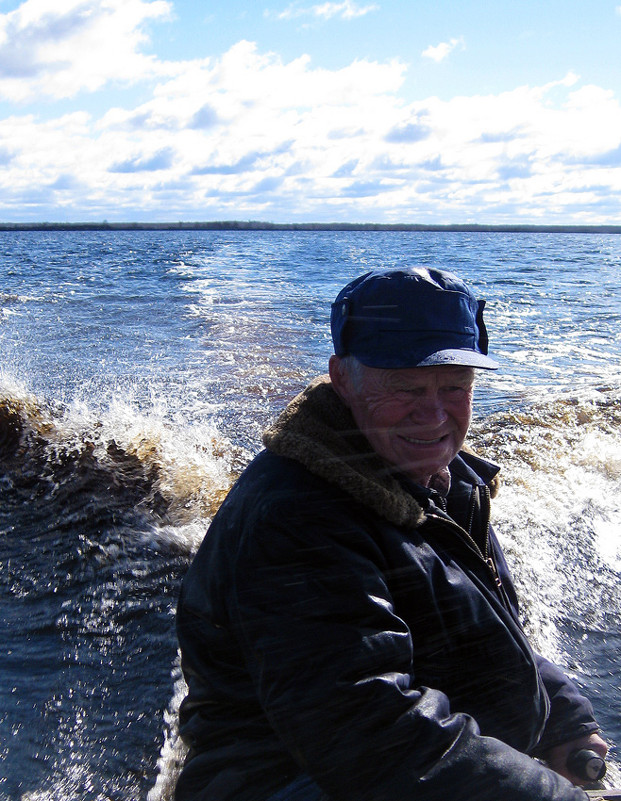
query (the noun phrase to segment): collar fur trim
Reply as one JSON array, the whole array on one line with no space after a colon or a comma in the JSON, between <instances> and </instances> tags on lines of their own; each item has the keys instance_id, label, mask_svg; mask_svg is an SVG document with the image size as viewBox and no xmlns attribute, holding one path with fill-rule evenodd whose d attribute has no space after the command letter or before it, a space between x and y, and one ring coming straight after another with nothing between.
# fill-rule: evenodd
<instances>
[{"instance_id":1,"label":"collar fur trim","mask_svg":"<svg viewBox=\"0 0 621 801\"><path fill-rule=\"evenodd\" d=\"M267 429L263 437L264 446L273 452L300 462L312 473L339 487L361 503L396 525L419 526L424 519L423 509L402 486L388 466L371 448L368 442L358 429L348 408L340 401L327 376L322 376L314 381L288 405L272 427Z\"/></svg>"}]
</instances>

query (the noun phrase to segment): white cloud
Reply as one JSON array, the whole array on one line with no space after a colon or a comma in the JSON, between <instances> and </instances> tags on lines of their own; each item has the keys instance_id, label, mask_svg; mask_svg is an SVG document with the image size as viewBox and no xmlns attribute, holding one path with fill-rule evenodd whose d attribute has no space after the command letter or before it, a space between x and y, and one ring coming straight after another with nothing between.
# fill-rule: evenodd
<instances>
[{"instance_id":1,"label":"white cloud","mask_svg":"<svg viewBox=\"0 0 621 801\"><path fill-rule=\"evenodd\" d=\"M0 219L110 219L187 219L349 220L459 222L470 220L489 222L593 222L618 221L621 210L621 106L614 92L582 83L573 72L542 86L522 86L497 95L423 99L407 104L400 94L407 70L403 63L360 60L336 70L315 67L307 55L286 62L275 53L260 52L252 42L240 41L220 57L150 67L161 78L145 102L112 109L100 116L79 110L44 122L31 114L0 119ZM577 196L585 210L574 212Z\"/></svg>"},{"instance_id":2,"label":"white cloud","mask_svg":"<svg viewBox=\"0 0 621 801\"><path fill-rule=\"evenodd\" d=\"M465 48L465 44L463 38L453 38L448 42L441 43L436 46L430 46L424 50L421 54L423 57L431 59L438 63L445 59L458 47Z\"/></svg>"},{"instance_id":3,"label":"white cloud","mask_svg":"<svg viewBox=\"0 0 621 801\"><path fill-rule=\"evenodd\" d=\"M351 0L343 0L343 2L326 2L308 7L301 7L298 5L292 4L276 16L280 19L289 19L307 16L311 16L324 19L328 19L338 16L347 20L361 17L373 11L378 10L379 6L372 4L361 6Z\"/></svg>"},{"instance_id":4,"label":"white cloud","mask_svg":"<svg viewBox=\"0 0 621 801\"><path fill-rule=\"evenodd\" d=\"M397 60L385 63L356 60L344 68L333 70L312 67L310 56L304 55L286 63L275 53L259 53L255 43L241 40L218 59L209 59L186 62L173 78L159 85L155 91L155 100L167 110L185 104L193 115L200 109L192 105L199 102L202 109L207 103L213 115L222 122L232 124L241 117L251 116L255 118L276 113L295 113L296 117L303 109L321 114L324 108L334 108L337 115L339 107L352 110L359 102L372 102L373 97L393 96L402 85L407 67Z\"/></svg>"},{"instance_id":5,"label":"white cloud","mask_svg":"<svg viewBox=\"0 0 621 801\"><path fill-rule=\"evenodd\" d=\"M111 81L130 83L162 69L154 57L145 55L140 50L146 40L144 25L151 20L166 18L172 6L164 0L38 0L27 0L15 10L0 16L0 97L12 101L28 101L38 97L69 98L84 90L93 92Z\"/></svg>"}]
</instances>

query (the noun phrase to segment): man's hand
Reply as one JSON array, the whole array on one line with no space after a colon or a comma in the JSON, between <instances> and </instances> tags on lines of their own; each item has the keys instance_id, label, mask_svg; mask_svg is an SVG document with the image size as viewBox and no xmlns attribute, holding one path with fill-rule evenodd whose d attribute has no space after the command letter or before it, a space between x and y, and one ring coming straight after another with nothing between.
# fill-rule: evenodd
<instances>
[{"instance_id":1,"label":"man's hand","mask_svg":"<svg viewBox=\"0 0 621 801\"><path fill-rule=\"evenodd\" d=\"M588 783L582 778L571 773L567 766L568 757L572 752L583 749L587 749L593 751L603 758L607 755L608 747L604 740L597 733L593 733L584 737L554 747L548 750L544 756L546 764L553 770L568 779L573 783L580 786Z\"/></svg>"}]
</instances>

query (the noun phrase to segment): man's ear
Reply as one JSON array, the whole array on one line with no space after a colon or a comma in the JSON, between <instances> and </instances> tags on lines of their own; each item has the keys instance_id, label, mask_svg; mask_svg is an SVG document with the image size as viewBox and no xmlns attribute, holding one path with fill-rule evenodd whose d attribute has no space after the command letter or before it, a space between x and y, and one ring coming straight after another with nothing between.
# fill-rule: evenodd
<instances>
[{"instance_id":1,"label":"man's ear","mask_svg":"<svg viewBox=\"0 0 621 801\"><path fill-rule=\"evenodd\" d=\"M349 407L350 405L349 399L352 391L351 380L348 370L344 369L341 358L333 354L329 361L329 374L334 389L344 404Z\"/></svg>"}]
</instances>

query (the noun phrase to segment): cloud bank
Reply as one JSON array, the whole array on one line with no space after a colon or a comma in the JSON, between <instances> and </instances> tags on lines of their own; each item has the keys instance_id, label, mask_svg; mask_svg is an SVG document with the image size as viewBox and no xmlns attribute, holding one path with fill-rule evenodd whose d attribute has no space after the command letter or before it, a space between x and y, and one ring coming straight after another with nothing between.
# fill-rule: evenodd
<instances>
[{"instance_id":1,"label":"cloud bank","mask_svg":"<svg viewBox=\"0 0 621 801\"><path fill-rule=\"evenodd\" d=\"M13 112L0 120L0 220L168 220L256 219L276 221L319 221L543 223L618 223L621 182L621 106L615 94L569 73L541 86L518 86L501 94L407 101L401 92L411 64L360 59L337 69L318 68L306 54L288 61L243 39L218 57L168 62L146 53L148 25L167 18L172 8L161 0L68 0L61 5L42 0L28 0L15 11L0 16L0 96ZM118 102L99 113L82 101L114 86ZM368 7L346 2L312 6L325 14L361 12ZM141 91L125 95L118 87L132 84ZM31 98L46 99L45 106L27 106ZM57 102L59 98L73 98L71 107Z\"/></svg>"}]
</instances>

